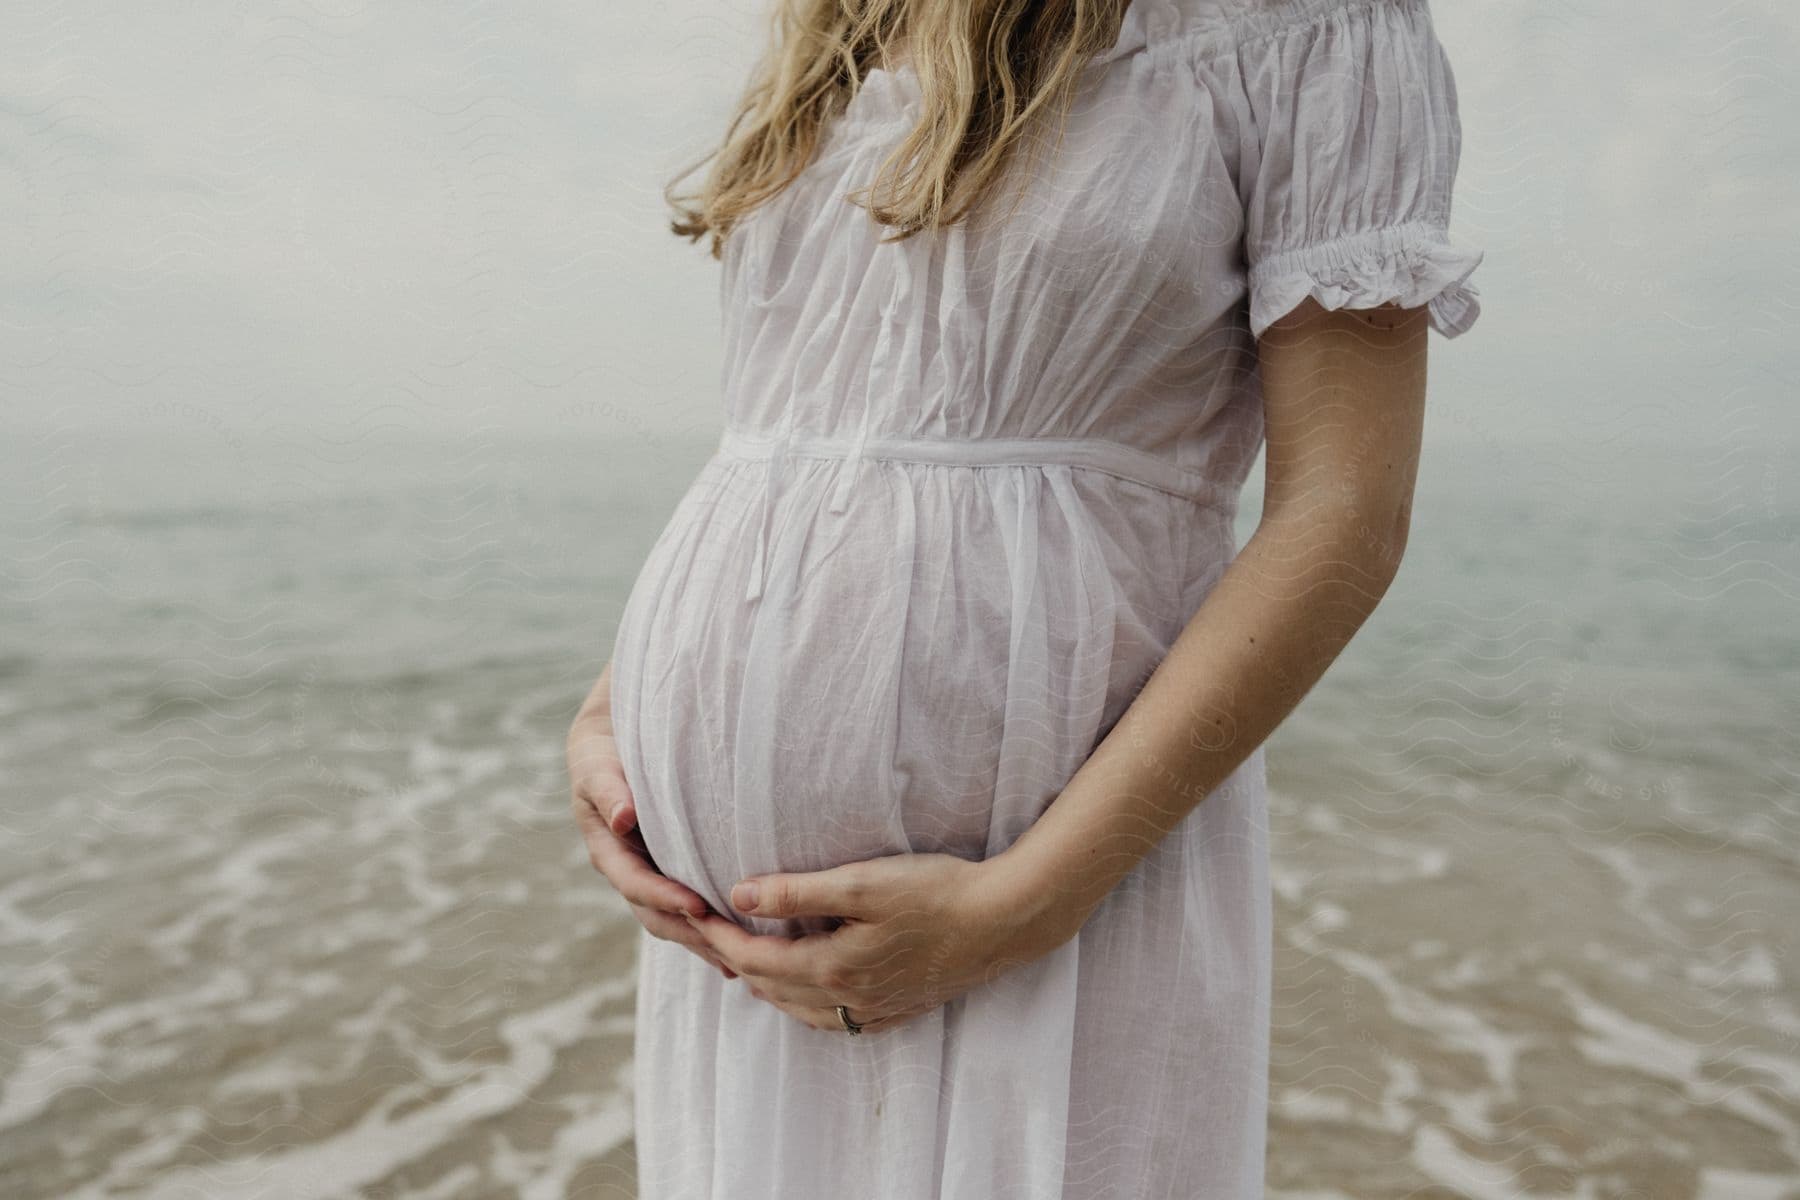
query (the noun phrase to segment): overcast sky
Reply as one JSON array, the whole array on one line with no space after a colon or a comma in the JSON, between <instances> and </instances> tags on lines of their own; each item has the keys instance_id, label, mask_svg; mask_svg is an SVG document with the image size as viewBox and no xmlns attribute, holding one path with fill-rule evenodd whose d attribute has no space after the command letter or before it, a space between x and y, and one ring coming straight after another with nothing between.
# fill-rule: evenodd
<instances>
[{"instance_id":1,"label":"overcast sky","mask_svg":"<svg viewBox=\"0 0 1800 1200\"><path fill-rule=\"evenodd\" d=\"M7 6L0 25L0 402L14 428L167 426L235 431L520 428L606 434L713 428L719 423L718 265L667 231L662 183L711 147L761 37L766 0L555 0L524 6L435 2L246 4L182 0ZM1533 439L1703 436L1725 419L1754 437L1795 435L1800 312L1799 6L1777 3L1438 3L1432 12L1457 74L1465 142L1453 227L1458 238L1485 249L1482 320L1454 343L1433 335L1433 435Z\"/></svg>"}]
</instances>

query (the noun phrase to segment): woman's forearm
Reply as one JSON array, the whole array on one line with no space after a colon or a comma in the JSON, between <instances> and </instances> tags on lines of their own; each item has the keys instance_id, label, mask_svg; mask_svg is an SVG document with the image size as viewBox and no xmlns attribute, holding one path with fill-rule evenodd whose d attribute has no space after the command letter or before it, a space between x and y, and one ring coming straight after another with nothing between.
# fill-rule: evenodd
<instances>
[{"instance_id":1,"label":"woman's forearm","mask_svg":"<svg viewBox=\"0 0 1800 1200\"><path fill-rule=\"evenodd\" d=\"M1394 575L1405 536L1406 508L1384 499L1372 505L1337 502L1264 518L1115 726L1038 821L1002 853L987 861L1006 905L1024 920L1046 923L1071 936L1097 904L1154 846L1263 742L1318 680L1378 604Z\"/></svg>"}]
</instances>

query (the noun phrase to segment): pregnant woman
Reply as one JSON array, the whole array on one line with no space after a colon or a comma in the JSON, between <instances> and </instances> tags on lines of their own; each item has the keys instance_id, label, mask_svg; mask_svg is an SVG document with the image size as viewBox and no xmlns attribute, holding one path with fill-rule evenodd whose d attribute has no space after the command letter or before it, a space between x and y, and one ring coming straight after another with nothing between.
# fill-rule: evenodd
<instances>
[{"instance_id":1,"label":"pregnant woman","mask_svg":"<svg viewBox=\"0 0 1800 1200\"><path fill-rule=\"evenodd\" d=\"M1425 0L1055 0L1038 3L779 0L780 27L697 204L675 227L723 254L724 434L643 563L603 674L569 733L574 806L593 859L642 921L636 1017L636 1144L642 1197L810 1200L1136 1200L1262 1196L1272 947L1262 744L1362 625L1392 580L1405 542L1423 418L1428 329L1453 338L1477 320L1476 251L1448 235L1461 135L1454 81ZM1239 548L1232 523L1242 483L1267 443L1261 523Z\"/></svg>"}]
</instances>

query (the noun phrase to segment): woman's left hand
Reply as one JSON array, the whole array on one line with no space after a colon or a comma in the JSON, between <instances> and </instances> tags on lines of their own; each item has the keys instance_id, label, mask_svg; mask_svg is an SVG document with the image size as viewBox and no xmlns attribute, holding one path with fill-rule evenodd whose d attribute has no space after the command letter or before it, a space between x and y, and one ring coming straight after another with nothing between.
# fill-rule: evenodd
<instances>
[{"instance_id":1,"label":"woman's left hand","mask_svg":"<svg viewBox=\"0 0 1800 1200\"><path fill-rule=\"evenodd\" d=\"M732 907L764 918L837 917L844 922L832 931L797 936L752 934L721 914L687 915L723 962L743 979L751 992L819 1030L845 1031L835 1007L845 1005L851 1019L870 1033L891 1029L1056 948L1075 934L1081 921L1054 903L1054 889L1026 888L1012 874L1017 863L1001 855L979 863L940 853L909 853L861 861L818 872L758 876L755 906L740 904L748 879L733 888Z\"/></svg>"}]
</instances>

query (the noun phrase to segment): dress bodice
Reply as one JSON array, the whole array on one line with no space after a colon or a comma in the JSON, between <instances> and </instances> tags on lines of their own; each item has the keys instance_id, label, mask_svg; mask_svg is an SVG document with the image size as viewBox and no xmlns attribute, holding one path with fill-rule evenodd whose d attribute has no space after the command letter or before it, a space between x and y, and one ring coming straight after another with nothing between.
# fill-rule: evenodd
<instances>
[{"instance_id":1,"label":"dress bodice","mask_svg":"<svg viewBox=\"0 0 1800 1200\"><path fill-rule=\"evenodd\" d=\"M916 119L919 85L909 65L871 72L797 181L748 216L726 241L723 280L725 425L747 437L835 439L848 447L831 502L841 508L870 440L931 442L1029 438L1102 440L1236 495L1260 448L1263 431L1255 339L1309 293L1328 307L1428 304L1432 326L1448 337L1464 332L1480 310L1469 276L1483 256L1448 237L1452 182L1461 148L1454 80L1423 0L1132 0L1115 44L1089 62L1058 142L1034 159L1025 184L950 227L895 242L847 194L867 184Z\"/></svg>"}]
</instances>

